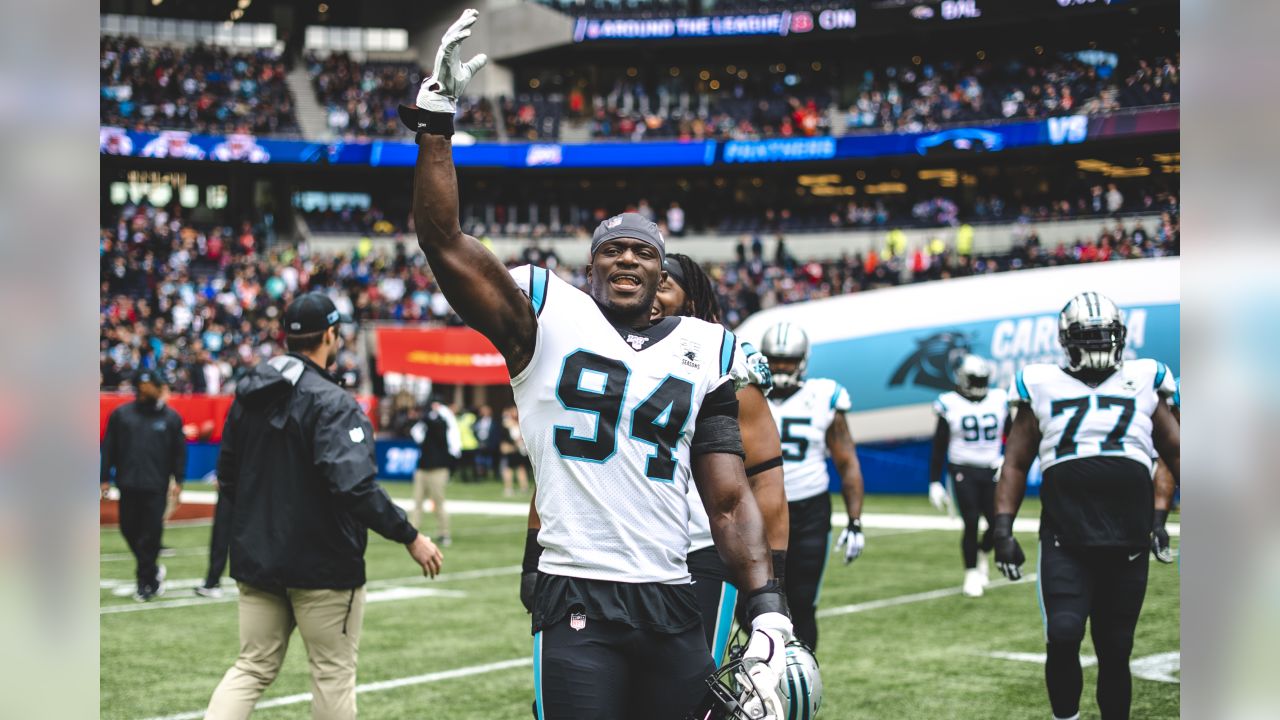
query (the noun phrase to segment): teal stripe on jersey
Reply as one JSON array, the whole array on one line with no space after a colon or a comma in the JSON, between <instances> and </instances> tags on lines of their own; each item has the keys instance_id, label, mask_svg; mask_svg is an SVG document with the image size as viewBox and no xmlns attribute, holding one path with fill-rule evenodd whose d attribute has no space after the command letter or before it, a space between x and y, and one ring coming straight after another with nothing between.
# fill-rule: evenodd
<instances>
[{"instance_id":1,"label":"teal stripe on jersey","mask_svg":"<svg viewBox=\"0 0 1280 720\"><path fill-rule=\"evenodd\" d=\"M733 355L734 349L736 345L736 338L732 332L725 330L722 342L720 364L720 375L728 374Z\"/></svg>"},{"instance_id":2,"label":"teal stripe on jersey","mask_svg":"<svg viewBox=\"0 0 1280 720\"><path fill-rule=\"evenodd\" d=\"M547 288L549 281L548 272L545 268L535 267L531 268L530 291L531 302L536 316L540 313L545 301Z\"/></svg>"},{"instance_id":3,"label":"teal stripe on jersey","mask_svg":"<svg viewBox=\"0 0 1280 720\"><path fill-rule=\"evenodd\" d=\"M836 382L835 388L830 403L830 409L834 410L837 406L838 400L842 391L843 391L843 387Z\"/></svg>"},{"instance_id":4,"label":"teal stripe on jersey","mask_svg":"<svg viewBox=\"0 0 1280 720\"><path fill-rule=\"evenodd\" d=\"M1159 390L1165 378L1168 368L1164 363L1158 362L1158 367L1154 383L1154 389Z\"/></svg>"},{"instance_id":5,"label":"teal stripe on jersey","mask_svg":"<svg viewBox=\"0 0 1280 720\"><path fill-rule=\"evenodd\" d=\"M712 654L713 661L717 669L721 666L725 653L734 619L734 613L738 594L735 586L727 582L722 582L722 590L716 627L714 631Z\"/></svg>"},{"instance_id":6,"label":"teal stripe on jersey","mask_svg":"<svg viewBox=\"0 0 1280 720\"><path fill-rule=\"evenodd\" d=\"M1023 375L1023 371L1019 370L1016 374L1016 389L1021 399L1025 401L1030 401L1029 393L1025 385Z\"/></svg>"},{"instance_id":7,"label":"teal stripe on jersey","mask_svg":"<svg viewBox=\"0 0 1280 720\"><path fill-rule=\"evenodd\" d=\"M537 716L537 720L544 720L545 716L545 707L542 692L541 674L542 654L542 637L543 633L540 632L534 635L534 656L533 661L535 696L535 701Z\"/></svg>"}]
</instances>

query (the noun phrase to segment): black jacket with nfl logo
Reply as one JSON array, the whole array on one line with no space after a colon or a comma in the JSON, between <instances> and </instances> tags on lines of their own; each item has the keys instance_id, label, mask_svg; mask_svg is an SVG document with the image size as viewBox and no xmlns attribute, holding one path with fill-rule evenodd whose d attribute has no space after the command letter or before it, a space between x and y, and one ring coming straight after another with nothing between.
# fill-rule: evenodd
<instances>
[{"instance_id":1,"label":"black jacket with nfl logo","mask_svg":"<svg viewBox=\"0 0 1280 720\"><path fill-rule=\"evenodd\" d=\"M364 556L369 529L391 540L409 544L418 533L375 480L377 470L372 425L355 400L337 384L335 378L302 355L291 354L260 364L240 381L224 429L217 469L220 490L232 504L231 576L256 588L278 592L288 588L341 589L361 587L366 580Z\"/></svg>"}]
</instances>

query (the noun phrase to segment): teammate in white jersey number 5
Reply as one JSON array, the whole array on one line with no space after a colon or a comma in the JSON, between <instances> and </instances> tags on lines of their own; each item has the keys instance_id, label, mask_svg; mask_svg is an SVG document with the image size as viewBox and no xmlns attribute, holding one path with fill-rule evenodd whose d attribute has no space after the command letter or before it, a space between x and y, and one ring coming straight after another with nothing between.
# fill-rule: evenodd
<instances>
[{"instance_id":1,"label":"teammate in white jersey number 5","mask_svg":"<svg viewBox=\"0 0 1280 720\"><path fill-rule=\"evenodd\" d=\"M865 544L860 521L863 496L863 481L855 446L844 415L852 407L848 392L832 379L806 377L810 341L799 326L783 322L767 330L761 340L761 350L769 360L776 387L769 397L769 405L779 429L784 461L784 485L788 501L789 527L786 579L787 595L799 639L815 650L818 638L816 611L831 541L831 506L827 460L830 455L840 475L849 523L836 544L843 552L846 565L860 556Z\"/></svg>"},{"instance_id":2,"label":"teammate in white jersey number 5","mask_svg":"<svg viewBox=\"0 0 1280 720\"><path fill-rule=\"evenodd\" d=\"M419 243L444 295L463 319L490 340L506 359L527 447L538 483L537 508L543 526L532 541L540 549L533 600L534 680L538 718L678 718L706 701L713 666L703 636L685 561L688 539L686 487L696 482L710 519L713 536L738 586L748 589L746 601L752 632L742 669L756 691L750 701L781 716L777 687L786 670L785 647L793 632L782 591L772 574L763 521L746 480L730 366L737 345L731 332L688 317L650 323L650 312L663 272L664 241L655 224L633 213L605 219L592 236L587 295L541 268L526 266L509 272L489 250L459 229L457 183L450 142L453 104L483 61L460 62L459 48L479 14L467 9L445 35L432 76L423 81L415 107L401 106L401 118L418 135L413 208Z\"/></svg>"}]
</instances>

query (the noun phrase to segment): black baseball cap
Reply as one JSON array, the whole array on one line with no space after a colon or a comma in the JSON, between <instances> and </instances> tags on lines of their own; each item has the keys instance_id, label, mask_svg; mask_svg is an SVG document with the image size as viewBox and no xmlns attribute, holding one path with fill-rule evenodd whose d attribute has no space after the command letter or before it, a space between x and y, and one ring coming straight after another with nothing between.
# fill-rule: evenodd
<instances>
[{"instance_id":1,"label":"black baseball cap","mask_svg":"<svg viewBox=\"0 0 1280 720\"><path fill-rule=\"evenodd\" d=\"M310 292L295 298L287 307L284 316L286 334L291 335L304 335L322 332L344 320L332 300L327 296L318 292Z\"/></svg>"},{"instance_id":2,"label":"black baseball cap","mask_svg":"<svg viewBox=\"0 0 1280 720\"><path fill-rule=\"evenodd\" d=\"M655 223L634 212L627 212L605 219L594 231L589 253L594 256L600 245L607 241L619 238L634 238L650 244L657 250L661 259L665 259L665 240Z\"/></svg>"},{"instance_id":3,"label":"black baseball cap","mask_svg":"<svg viewBox=\"0 0 1280 720\"><path fill-rule=\"evenodd\" d=\"M135 386L146 383L161 386L169 386L168 380L164 373L151 369L142 369L135 375L134 382Z\"/></svg>"}]
</instances>

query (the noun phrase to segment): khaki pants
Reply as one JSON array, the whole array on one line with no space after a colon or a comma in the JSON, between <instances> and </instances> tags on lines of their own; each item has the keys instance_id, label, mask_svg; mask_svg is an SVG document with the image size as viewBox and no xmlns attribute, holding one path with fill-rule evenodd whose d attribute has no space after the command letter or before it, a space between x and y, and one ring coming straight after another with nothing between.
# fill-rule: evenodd
<instances>
[{"instance_id":1,"label":"khaki pants","mask_svg":"<svg viewBox=\"0 0 1280 720\"><path fill-rule=\"evenodd\" d=\"M163 519L163 523L168 523L172 517L178 505L178 498L174 491L177 485L176 481L171 479L169 482L168 491L166 494L166 504Z\"/></svg>"},{"instance_id":2,"label":"khaki pants","mask_svg":"<svg viewBox=\"0 0 1280 720\"><path fill-rule=\"evenodd\" d=\"M437 537L447 536L449 532L449 519L445 507L445 489L449 476L449 471L446 467L426 470L419 469L415 471L413 485L413 507L410 520L412 525L416 528L421 528L420 524L424 500L424 496L429 496L433 504L437 522Z\"/></svg>"},{"instance_id":3,"label":"khaki pants","mask_svg":"<svg viewBox=\"0 0 1280 720\"><path fill-rule=\"evenodd\" d=\"M306 648L312 681L312 719L317 720L349 720L356 717L356 676L358 647L366 595L365 587L343 590L289 589L286 598L260 590L244 583L239 583L240 655L215 689L205 716L206 720L242 720L250 717L255 704L277 675L282 665L293 629L298 628Z\"/></svg>"}]
</instances>

